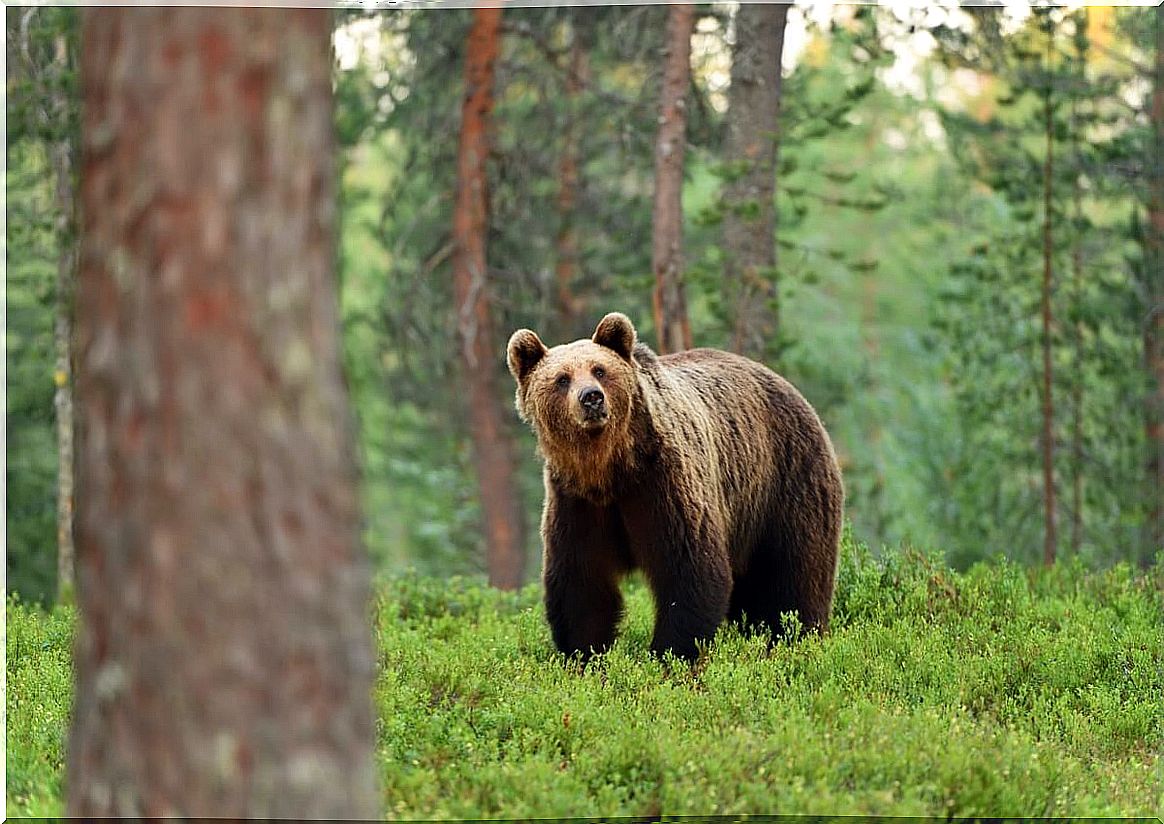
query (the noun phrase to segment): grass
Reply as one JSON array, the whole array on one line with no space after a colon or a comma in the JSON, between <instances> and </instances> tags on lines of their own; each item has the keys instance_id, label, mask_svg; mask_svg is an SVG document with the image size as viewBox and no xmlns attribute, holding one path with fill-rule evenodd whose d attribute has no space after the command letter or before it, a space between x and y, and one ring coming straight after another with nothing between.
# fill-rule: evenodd
<instances>
[{"instance_id":1,"label":"grass","mask_svg":"<svg viewBox=\"0 0 1164 824\"><path fill-rule=\"evenodd\" d=\"M474 581L403 578L388 584L374 607L379 659L377 739L385 815L401 819L770 813L956 816L1155 816L1163 812L1161 744L1164 739L1164 619L1159 568L1149 577L1121 567L1097 574L1067 563L1048 570L1027 570L999 560L958 574L915 552L874 559L863 549L847 547L841 572L832 633L767 647L762 640L725 628L696 668L649 657L650 599L642 584L631 582L622 638L608 654L585 666L565 661L552 650L534 586L515 594L491 591ZM69 652L74 614L66 608L50 613L8 601L8 814L55 815L62 813L63 745L71 696Z\"/></svg>"}]
</instances>

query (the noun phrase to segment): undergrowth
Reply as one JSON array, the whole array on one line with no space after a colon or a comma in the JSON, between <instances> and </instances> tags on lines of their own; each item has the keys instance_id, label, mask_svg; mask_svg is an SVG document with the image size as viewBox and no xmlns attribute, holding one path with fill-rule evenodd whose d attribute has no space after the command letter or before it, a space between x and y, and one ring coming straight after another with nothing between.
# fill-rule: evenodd
<instances>
[{"instance_id":1,"label":"undergrowth","mask_svg":"<svg viewBox=\"0 0 1164 824\"><path fill-rule=\"evenodd\" d=\"M498 593L473 580L403 577L384 585L373 607L378 646L377 743L385 815L402 819L707 814L856 814L942 816L1140 816L1160 814L1164 731L1164 622L1159 569L1146 576L1123 566L1095 573L1073 563L1032 571L1001 560L958 573L922 553L908 551L874 559L863 547L845 546L830 633L776 643L725 626L696 667L650 657L651 602L642 582L629 582L622 635L611 651L588 664L565 660L552 649L535 585L515 593ZM7 606L7 767L9 815L59 815L63 809L63 756L72 691L70 653L74 611L64 607L48 613L10 599Z\"/></svg>"}]
</instances>

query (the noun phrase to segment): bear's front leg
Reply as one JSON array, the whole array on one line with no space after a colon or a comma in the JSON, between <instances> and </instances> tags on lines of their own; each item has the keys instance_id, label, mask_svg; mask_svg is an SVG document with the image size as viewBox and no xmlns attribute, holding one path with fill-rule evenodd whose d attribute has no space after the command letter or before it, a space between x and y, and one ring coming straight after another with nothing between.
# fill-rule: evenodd
<instances>
[{"instance_id":1,"label":"bear's front leg","mask_svg":"<svg viewBox=\"0 0 1164 824\"><path fill-rule=\"evenodd\" d=\"M555 645L559 651L569 656L580 653L585 660L593 654L606 651L615 639L618 624L622 617L623 601L615 579L593 579L580 568L558 564L548 568L544 578L546 613Z\"/></svg>"},{"instance_id":2,"label":"bear's front leg","mask_svg":"<svg viewBox=\"0 0 1164 824\"><path fill-rule=\"evenodd\" d=\"M621 527L607 509L559 492L547 484L547 501L543 519L545 608L553 639L558 650L568 655L580 653L585 657L604 651L613 643L623 611L623 600L617 581L625 566L625 547L620 544Z\"/></svg>"},{"instance_id":3,"label":"bear's front leg","mask_svg":"<svg viewBox=\"0 0 1164 824\"><path fill-rule=\"evenodd\" d=\"M729 555L710 514L655 499L642 508L634 507L627 512L627 532L634 536L636 526L642 539L635 547L636 556L642 558L643 568L655 598L655 627L650 648L658 656L668 651L692 662L698 655L697 643L709 641L725 618L730 602L732 579Z\"/></svg>"},{"instance_id":4,"label":"bear's front leg","mask_svg":"<svg viewBox=\"0 0 1164 824\"><path fill-rule=\"evenodd\" d=\"M709 641L725 618L730 598L730 577L725 581L718 571L710 569L695 571L705 565L693 564L689 572L677 575L675 580L655 583L655 627L650 649L659 656L668 651L683 659L694 661L698 655L697 643Z\"/></svg>"}]
</instances>

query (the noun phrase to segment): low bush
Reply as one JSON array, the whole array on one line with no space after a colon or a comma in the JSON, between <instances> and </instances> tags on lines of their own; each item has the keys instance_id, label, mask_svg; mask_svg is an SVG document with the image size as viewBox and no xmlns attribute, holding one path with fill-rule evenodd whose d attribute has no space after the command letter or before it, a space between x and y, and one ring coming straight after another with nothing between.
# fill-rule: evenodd
<instances>
[{"instance_id":1,"label":"low bush","mask_svg":"<svg viewBox=\"0 0 1164 824\"><path fill-rule=\"evenodd\" d=\"M516 593L498 593L473 580L403 577L384 586L373 607L379 658L377 740L385 815L402 819L702 814L860 814L938 816L1145 816L1162 812L1160 744L1164 741L1164 612L1159 579L1122 566L1096 573L1070 563L1033 571L999 559L958 574L924 553L908 551L875 558L862 547L846 546L830 633L774 644L725 626L696 667L650 657L651 601L641 581L629 581L623 633L611 651L587 664L562 659L552 648L535 585ZM71 609L45 612L8 600L8 814L55 815L62 812L63 756L71 694Z\"/></svg>"}]
</instances>

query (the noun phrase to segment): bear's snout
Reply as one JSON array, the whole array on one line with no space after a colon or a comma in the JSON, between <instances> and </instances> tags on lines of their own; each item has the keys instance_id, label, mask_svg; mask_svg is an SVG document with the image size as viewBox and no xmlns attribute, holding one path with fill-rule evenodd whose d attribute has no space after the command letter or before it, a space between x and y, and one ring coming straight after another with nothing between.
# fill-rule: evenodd
<instances>
[{"instance_id":1,"label":"bear's snout","mask_svg":"<svg viewBox=\"0 0 1164 824\"><path fill-rule=\"evenodd\" d=\"M579 399L584 408L593 409L601 409L605 404L605 397L601 389L595 387L591 387L583 390L580 394Z\"/></svg>"},{"instance_id":2,"label":"bear's snout","mask_svg":"<svg viewBox=\"0 0 1164 824\"><path fill-rule=\"evenodd\" d=\"M606 401L604 393L600 388L591 386L583 389L578 393L578 400L581 407L583 421L588 422L603 421L607 416Z\"/></svg>"}]
</instances>

